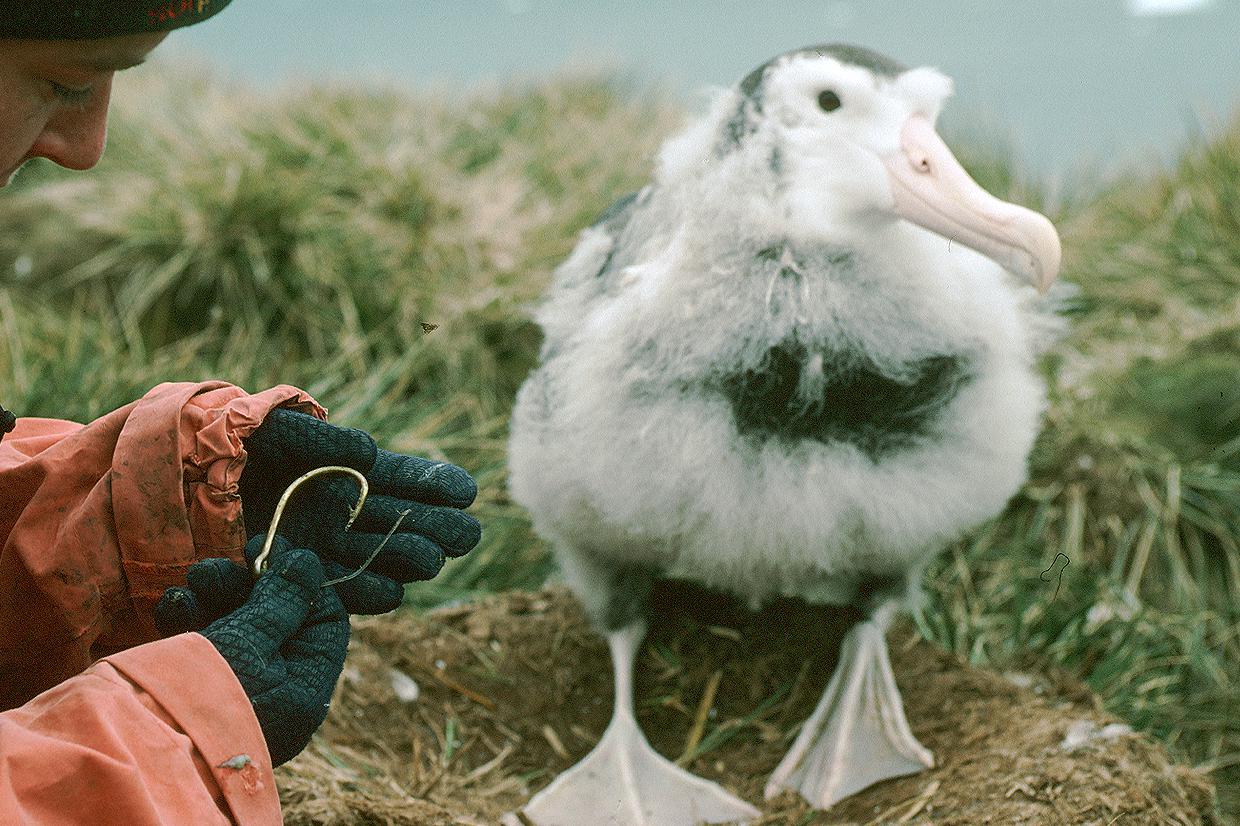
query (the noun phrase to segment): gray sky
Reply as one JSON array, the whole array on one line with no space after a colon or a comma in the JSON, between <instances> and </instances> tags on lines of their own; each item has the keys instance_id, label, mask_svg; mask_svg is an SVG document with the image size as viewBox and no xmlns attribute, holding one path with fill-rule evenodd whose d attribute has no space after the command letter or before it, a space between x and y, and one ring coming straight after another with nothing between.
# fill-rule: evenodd
<instances>
[{"instance_id":1,"label":"gray sky","mask_svg":"<svg viewBox=\"0 0 1240 826\"><path fill-rule=\"evenodd\" d=\"M266 87L307 79L361 80L376 77L448 93L480 85L535 79L567 66L607 66L685 93L709 84L729 85L771 55L806 44L844 40L871 47L911 65L935 65L956 79L957 96L943 117L948 132L965 124L1012 137L1023 160L1049 177L1094 173L1121 163L1132 166L1171 156L1188 134L1215 126L1240 104L1240 0L786 0L764 3L729 0L354 0L234 0L229 9L212 20L174 35L175 41L243 80Z\"/></svg>"}]
</instances>

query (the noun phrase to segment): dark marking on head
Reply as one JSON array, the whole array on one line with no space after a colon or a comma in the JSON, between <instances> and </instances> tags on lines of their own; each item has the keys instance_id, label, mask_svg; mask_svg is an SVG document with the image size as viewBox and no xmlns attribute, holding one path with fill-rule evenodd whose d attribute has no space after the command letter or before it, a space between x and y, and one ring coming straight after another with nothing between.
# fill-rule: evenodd
<instances>
[{"instance_id":1,"label":"dark marking on head","mask_svg":"<svg viewBox=\"0 0 1240 826\"><path fill-rule=\"evenodd\" d=\"M873 460L910 448L936 432L939 415L973 375L965 357L954 355L928 357L908 365L899 376L888 375L859 352L812 352L799 342L789 341L769 349L760 367L723 375L713 388L729 401L738 433L747 438L762 441L773 439L793 443L805 440L853 444ZM821 388L809 398L801 387L808 361L816 355L822 355Z\"/></svg>"},{"instance_id":2,"label":"dark marking on head","mask_svg":"<svg viewBox=\"0 0 1240 826\"><path fill-rule=\"evenodd\" d=\"M783 59L787 55L780 55L768 61L751 71L740 83L739 89L743 97L752 100L758 99L760 95L760 90L766 70L775 63Z\"/></svg>"},{"instance_id":3,"label":"dark marking on head","mask_svg":"<svg viewBox=\"0 0 1240 826\"><path fill-rule=\"evenodd\" d=\"M822 46L809 47L801 50L801 54L809 52L829 55L844 63L864 68L883 78L892 79L909 70L909 67L885 55L866 48L848 44L829 44Z\"/></svg>"},{"instance_id":4,"label":"dark marking on head","mask_svg":"<svg viewBox=\"0 0 1240 826\"><path fill-rule=\"evenodd\" d=\"M844 63L861 67L885 78L893 78L908 70L906 66L884 55L862 47L846 44L825 44L804 47L775 56L750 72L739 84L741 99L735 112L724 125L717 153L721 156L737 148L745 137L755 131L757 119L763 110L763 83L767 70L790 57L814 55L830 56Z\"/></svg>"},{"instance_id":5,"label":"dark marking on head","mask_svg":"<svg viewBox=\"0 0 1240 826\"><path fill-rule=\"evenodd\" d=\"M766 71L777 63L793 57L815 55L833 57L841 62L866 69L884 78L893 78L908 70L908 67L886 56L867 48L846 44L824 44L804 47L781 54L769 60L749 73L740 83L740 91L744 97L757 100L760 107L760 91Z\"/></svg>"}]
</instances>

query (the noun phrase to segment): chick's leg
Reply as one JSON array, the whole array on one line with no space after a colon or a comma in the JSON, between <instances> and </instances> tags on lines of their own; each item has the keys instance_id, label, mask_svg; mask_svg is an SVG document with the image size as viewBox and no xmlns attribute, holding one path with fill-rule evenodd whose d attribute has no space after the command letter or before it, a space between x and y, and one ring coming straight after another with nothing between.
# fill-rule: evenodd
<instances>
[{"instance_id":1,"label":"chick's leg","mask_svg":"<svg viewBox=\"0 0 1240 826\"><path fill-rule=\"evenodd\" d=\"M796 790L816 808L825 808L881 780L915 773L934 766L933 755L916 740L909 727L891 668L882 620L870 619L853 626L843 641L838 665L818 705L803 726L795 742L769 779L764 793L768 800L785 788Z\"/></svg>"},{"instance_id":2,"label":"chick's leg","mask_svg":"<svg viewBox=\"0 0 1240 826\"><path fill-rule=\"evenodd\" d=\"M703 823L742 822L760 815L756 809L713 783L688 773L657 753L649 744L638 725L634 714L633 671L635 656L646 630L644 621L638 620L607 634L614 669L615 701L612 720L596 747L579 763L569 769L531 799L521 812L528 821L539 826L687 826ZM510 815L506 825L520 822Z\"/></svg>"}]
</instances>

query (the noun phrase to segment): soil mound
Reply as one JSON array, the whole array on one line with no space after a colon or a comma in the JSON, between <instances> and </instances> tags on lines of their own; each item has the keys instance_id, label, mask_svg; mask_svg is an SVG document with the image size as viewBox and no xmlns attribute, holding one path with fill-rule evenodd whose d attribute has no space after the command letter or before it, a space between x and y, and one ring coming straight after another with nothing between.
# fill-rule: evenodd
<instances>
[{"instance_id":1,"label":"soil mound","mask_svg":"<svg viewBox=\"0 0 1240 826\"><path fill-rule=\"evenodd\" d=\"M939 762L932 771L879 784L816 814L792 793L764 803L763 785L815 704L831 672L843 633L857 615L786 600L754 613L724 598L683 585L666 583L655 590L656 617L637 665L638 716L655 749L756 804L765 812L757 824L1099 824L1213 824L1212 788L1203 775L1170 762L1161 746L1116 724L1079 683L1034 675L1003 675L965 665L899 626L889 636L893 665L912 729ZM359 620L331 715L306 752L277 772L288 824L301 824L492 824L590 751L611 715L611 671L605 642L590 629L576 601L561 588L535 593L510 593L420 616L396 615Z\"/></svg>"}]
</instances>

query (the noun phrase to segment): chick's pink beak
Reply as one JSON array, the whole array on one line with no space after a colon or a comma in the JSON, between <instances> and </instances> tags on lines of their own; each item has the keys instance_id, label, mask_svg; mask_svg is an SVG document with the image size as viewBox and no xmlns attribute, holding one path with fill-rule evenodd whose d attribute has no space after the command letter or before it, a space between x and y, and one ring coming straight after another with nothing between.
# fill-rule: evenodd
<instances>
[{"instance_id":1,"label":"chick's pink beak","mask_svg":"<svg viewBox=\"0 0 1240 826\"><path fill-rule=\"evenodd\" d=\"M1058 274L1061 256L1060 240L1054 226L1042 214L996 198L980 187L962 167L926 117L916 114L906 121L901 134L901 149L883 158L889 174L896 214L941 236L971 248L1032 283L1040 292L1045 292Z\"/></svg>"}]
</instances>

